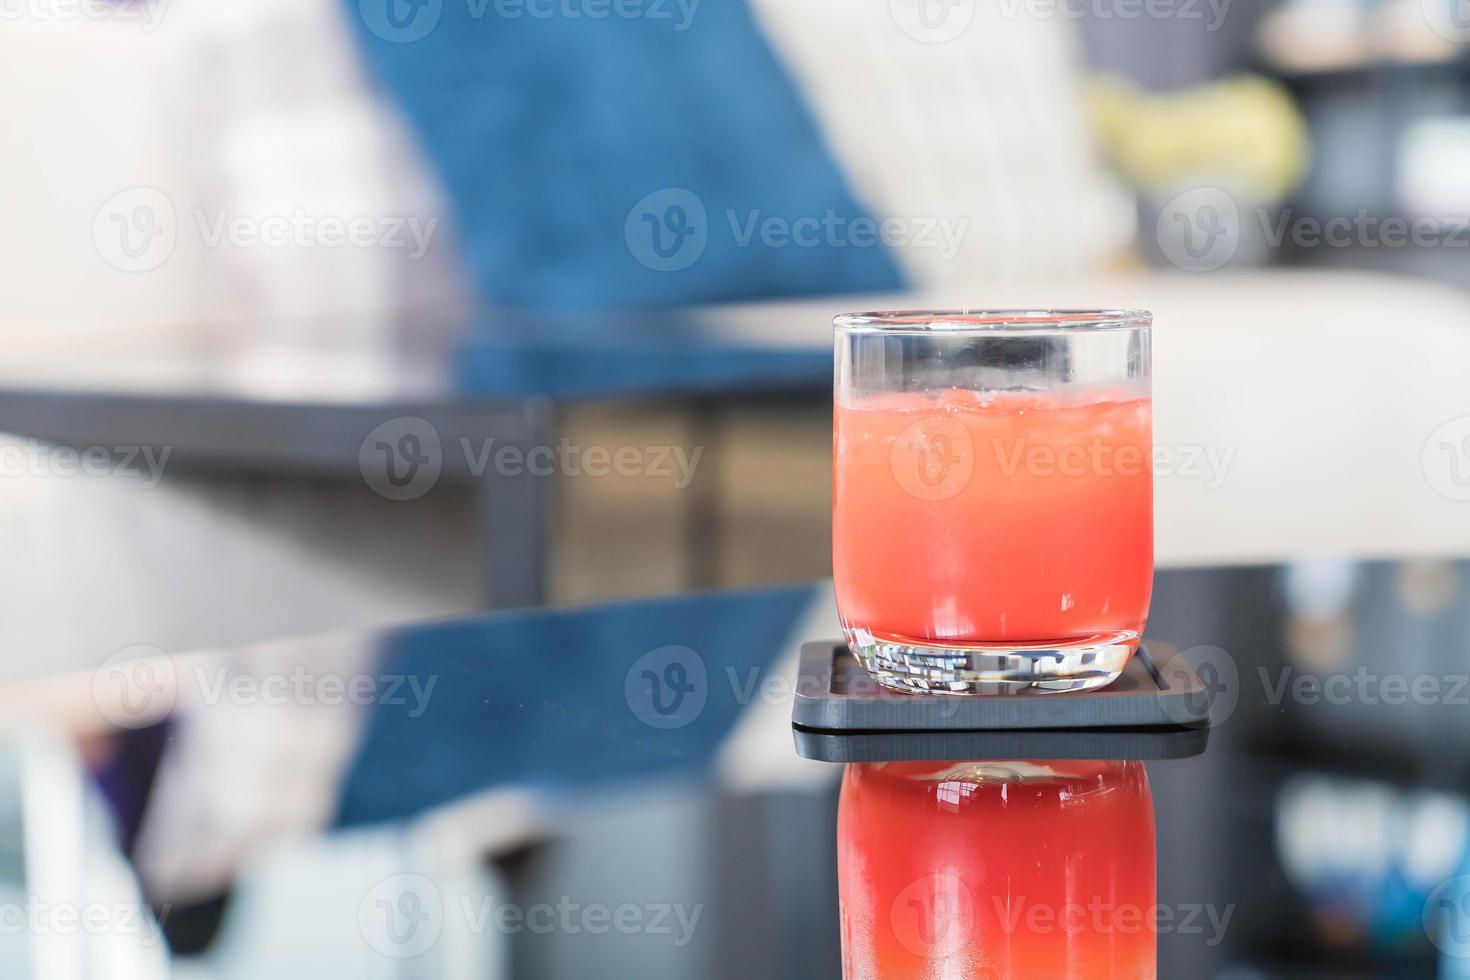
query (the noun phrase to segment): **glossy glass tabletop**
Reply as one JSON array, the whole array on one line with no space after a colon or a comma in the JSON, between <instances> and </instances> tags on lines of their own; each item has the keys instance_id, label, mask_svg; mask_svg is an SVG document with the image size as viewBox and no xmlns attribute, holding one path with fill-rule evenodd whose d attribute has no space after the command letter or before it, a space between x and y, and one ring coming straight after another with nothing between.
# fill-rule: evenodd
<instances>
[{"instance_id":1,"label":"glossy glass tabletop","mask_svg":"<svg viewBox=\"0 0 1470 980\"><path fill-rule=\"evenodd\" d=\"M92 914L94 949L126 950L144 977L170 959L181 977L821 977L841 975L837 801L843 767L797 758L789 722L797 647L836 634L830 587L823 583L752 592L715 593L564 611L512 613L142 661L119 658L93 672L4 692L10 732L0 814L17 828L5 883L30 918L7 941L27 947L39 977L60 908ZM969 818L977 836L952 858L931 858L942 826L918 813L862 845L860 865L904 862L913 881L958 873L980 923L1024 867L1129 868L1154 859L1157 895L1122 891L1150 923L1160 977L1424 977L1470 953L1470 904L1458 878L1470 836L1464 767L1470 726L1470 563L1314 561L1292 565L1160 571L1147 640L1180 648L1213 693L1210 744L1201 756L1146 763L1157 839L1150 843L1143 808L1118 817L1003 819L987 808L1064 762L936 760L947 774L927 800ZM931 951L947 932L890 918L886 927ZM977 948L998 950L996 935L974 926ZM844 899L853 907L855 871L845 864ZM54 913L44 926L33 921L37 903Z\"/></svg>"}]
</instances>

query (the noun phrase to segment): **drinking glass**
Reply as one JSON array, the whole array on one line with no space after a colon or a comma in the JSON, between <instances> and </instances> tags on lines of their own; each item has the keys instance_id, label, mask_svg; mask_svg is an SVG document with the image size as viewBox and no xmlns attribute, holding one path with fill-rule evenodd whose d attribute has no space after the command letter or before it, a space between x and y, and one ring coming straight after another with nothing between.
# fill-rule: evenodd
<instances>
[{"instance_id":1,"label":"drinking glass","mask_svg":"<svg viewBox=\"0 0 1470 980\"><path fill-rule=\"evenodd\" d=\"M1018 689L1081 690L1103 686L1118 677L1138 643L1146 621L1152 582L1152 428L1150 380L1150 314L1142 311L999 310L858 313L835 317L833 567L837 601L846 640L855 657L883 684L902 690L966 694Z\"/></svg>"},{"instance_id":2,"label":"drinking glass","mask_svg":"<svg viewBox=\"0 0 1470 980\"><path fill-rule=\"evenodd\" d=\"M849 764L841 790L838 821L838 866L844 980L918 980L937 977L981 977L1006 980L1154 980L1156 974L1156 866L1153 804L1145 768L1141 762L913 762Z\"/></svg>"}]
</instances>

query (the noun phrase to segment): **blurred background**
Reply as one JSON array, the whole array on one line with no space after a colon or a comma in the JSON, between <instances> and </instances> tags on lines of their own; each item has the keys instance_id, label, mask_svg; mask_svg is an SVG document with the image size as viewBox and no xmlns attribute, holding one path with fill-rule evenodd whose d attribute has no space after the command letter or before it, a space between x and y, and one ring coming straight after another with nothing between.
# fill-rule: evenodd
<instances>
[{"instance_id":1,"label":"blurred background","mask_svg":"<svg viewBox=\"0 0 1470 980\"><path fill-rule=\"evenodd\" d=\"M0 466L4 506L0 666L17 736L14 783L64 795L56 813L87 810L69 774L117 751L38 734L76 723L67 677L85 694L104 665L267 644L285 663L332 655L289 638L334 631L346 636L443 617L816 582L830 576L831 316L859 308L1127 307L1155 312L1156 545L1170 642L1228 650L1238 678L1268 667L1347 672L1408 645L1440 680L1470 672L1465 576L1470 537L1470 11L1464 0L536 0L0 0ZM1394 712L1403 758L1363 747L1385 721L1370 711L1272 710L1260 686L1240 685L1241 712L1217 762L1158 799L1232 801L1261 876L1292 914L1238 928L1228 954L1180 952L1178 975L1261 976L1432 976L1441 951L1415 917L1433 886L1460 865L1465 835L1464 710ZM206 908L173 938L187 952L212 949L226 887L247 848L185 887L159 870L159 838L124 824L114 872L150 900ZM329 825L339 770L264 755L271 777L233 800L300 799L291 835ZM326 883L371 842L331 840L326 851L254 868L273 889L318 860ZM1218 854L1176 875L1234 895L1252 884ZM208 969L233 978L276 967L218 946ZM350 757L354 729L314 715L327 757ZM836 620L817 613L785 620L787 640L833 633ZM806 815L812 827L829 817L830 786L820 781ZM530 955L516 975L580 975ZM1403 900L1386 912L1369 900L1392 878ZM829 935L801 974L824 976ZM247 929L235 950L273 948Z\"/></svg>"}]
</instances>

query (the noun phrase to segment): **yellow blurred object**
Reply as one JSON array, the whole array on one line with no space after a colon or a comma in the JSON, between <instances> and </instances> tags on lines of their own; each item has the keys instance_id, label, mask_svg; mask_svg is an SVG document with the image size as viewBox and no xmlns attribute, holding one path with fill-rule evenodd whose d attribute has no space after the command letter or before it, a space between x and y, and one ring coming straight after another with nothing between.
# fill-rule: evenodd
<instances>
[{"instance_id":1,"label":"yellow blurred object","mask_svg":"<svg viewBox=\"0 0 1470 980\"><path fill-rule=\"evenodd\" d=\"M1184 91L1160 94L1145 92L1125 80L1103 76L1092 81L1088 95L1090 109L1105 146L1123 175L1144 191L1162 194L1190 179L1205 177L1230 184L1262 201L1278 200L1292 189L1304 173L1311 156L1306 124L1285 89L1260 76L1244 75Z\"/></svg>"}]
</instances>

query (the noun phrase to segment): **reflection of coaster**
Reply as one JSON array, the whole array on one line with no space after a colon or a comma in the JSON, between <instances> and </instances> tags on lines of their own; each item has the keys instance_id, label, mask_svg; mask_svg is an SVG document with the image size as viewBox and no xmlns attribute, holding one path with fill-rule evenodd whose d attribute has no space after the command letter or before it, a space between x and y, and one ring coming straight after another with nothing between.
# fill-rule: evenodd
<instances>
[{"instance_id":1,"label":"reflection of coaster","mask_svg":"<svg viewBox=\"0 0 1470 980\"><path fill-rule=\"evenodd\" d=\"M903 693L885 688L869 675L841 642L825 641L803 645L791 721L799 728L832 732L921 732L1198 727L1208 726L1210 694L1183 657L1170 651L1156 661L1145 647L1140 648L1118 679L1103 689L1083 692L1050 692L1026 687L998 694L954 695Z\"/></svg>"},{"instance_id":2,"label":"reflection of coaster","mask_svg":"<svg viewBox=\"0 0 1470 980\"><path fill-rule=\"evenodd\" d=\"M811 760L837 763L960 760L970 761L1036 759L1161 761L1186 758L1202 754L1208 742L1209 728L1118 728L909 732L846 732L818 731L793 727L798 756Z\"/></svg>"}]
</instances>

